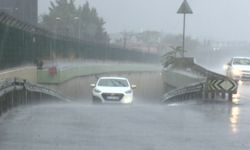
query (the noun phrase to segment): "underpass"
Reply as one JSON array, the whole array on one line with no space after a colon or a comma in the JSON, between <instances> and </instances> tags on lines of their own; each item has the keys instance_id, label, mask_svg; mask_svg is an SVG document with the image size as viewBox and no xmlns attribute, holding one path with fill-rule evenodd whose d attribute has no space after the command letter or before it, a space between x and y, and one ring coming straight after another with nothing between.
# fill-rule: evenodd
<instances>
[{"instance_id":1,"label":"underpass","mask_svg":"<svg viewBox=\"0 0 250 150\"><path fill-rule=\"evenodd\" d=\"M107 76L111 76L124 77L128 78L131 84L135 84L137 87L134 91L134 99L135 97L134 103L160 103L163 95L164 93L163 83L160 72L146 72L144 73L123 73L103 74L94 76L90 76L80 77L73 79L57 85L46 85L49 87L60 91L69 97L71 97L73 101L81 102L86 103L91 103L92 99L91 95L92 91L92 89L90 86L91 83L96 83L98 77Z\"/></svg>"},{"instance_id":2,"label":"underpass","mask_svg":"<svg viewBox=\"0 0 250 150\"><path fill-rule=\"evenodd\" d=\"M196 101L180 101L175 103L167 104L161 103L162 97L165 92L160 71L151 72L131 73L119 73L103 74L92 76L83 76L75 78L59 84L48 84L47 87L58 90L71 99L71 103L49 103L45 104L20 106L11 110L0 118L0 149L22 150L45 149L49 149L53 150L58 149L89 149L94 150L101 149L160 149L199 149L210 150L211 148L218 149L249 149L250 147L247 140L249 133L248 127L250 120L248 116L250 104L247 97L241 97L238 104L217 101L209 102L200 100ZM121 76L129 78L130 82L137 85L137 89L135 89L135 100L133 105L93 105L91 101L91 89L90 84L96 82L97 78L103 76ZM247 83L243 89L240 86L239 90L247 95ZM211 147L206 146L211 144Z\"/></svg>"},{"instance_id":3,"label":"underpass","mask_svg":"<svg viewBox=\"0 0 250 150\"><path fill-rule=\"evenodd\" d=\"M48 149L52 150L59 149L89 149L93 150L102 149L153 149L157 150L170 149L199 149L210 150L211 148L218 149L249 149L250 145L248 144L249 132L248 125L250 121L248 116L250 104L247 100L243 99L241 105L237 105L228 103L207 102L201 103L186 103L184 102L168 105L160 103L162 96L163 88L161 78L159 72L153 73L111 74L117 76L124 76L129 78L131 82L137 84L137 88L135 91L135 103L132 105L92 105L90 97L90 83L96 82L96 77L81 77L73 79L59 85L48 86L59 90L74 100L70 103L56 103L26 106L21 106L13 109L0 118L0 149L9 150L39 150Z\"/></svg>"},{"instance_id":4,"label":"underpass","mask_svg":"<svg viewBox=\"0 0 250 150\"><path fill-rule=\"evenodd\" d=\"M166 77L164 82L172 82L177 89L165 97L166 101L170 99L170 104L161 103L162 97L166 92L161 76L159 72L137 73L144 70L143 66L135 66L128 63L127 67L132 66L134 73L111 74L111 75L128 77L132 83L137 85L135 92L135 103L131 105L93 105L91 101L91 92L90 83L94 83L97 78L88 75L101 74L105 72L115 72L119 69L124 72L131 68L121 67L125 62L148 63L153 64L159 62L160 56L153 53L136 51L122 47L118 47L109 43L102 44L70 37L44 30L38 27L20 21L2 12L0 20L2 34L1 59L0 68L13 67L32 62L37 58L38 72L34 66L28 71L21 71L23 79L43 84L47 83L46 87L29 83L22 79L18 81L16 79L19 69L11 73L8 71L0 75L1 80L10 77L14 77L11 81L1 85L1 93L0 144L0 149L24 149L98 149L178 149L233 149L250 149L248 142L249 136L249 94L247 84L242 85L239 89L240 96L236 104L230 102L236 86L233 81L228 83L229 78L213 73L221 71L213 69L211 73L204 68L196 66L197 78L193 76L196 69L182 67L180 72L171 70L172 78ZM212 68L224 63L226 57L240 53L248 55L248 51L240 52L238 50L233 53L226 50L210 51L205 52L202 47L194 54L205 64L206 68ZM54 60L56 57L71 58L72 60L81 59L84 65L73 68L69 66L55 66ZM70 96L71 102L60 101L65 98L56 91L49 88L60 90L64 94L66 99ZM55 95L59 99L58 103L44 103L44 101L52 100ZM43 59L49 59L53 62L47 66L38 65L43 63ZM100 65L95 63L87 64L85 60L98 60ZM198 77L202 77L198 84L188 85L197 81ZM117 63L109 66L105 62ZM224 84L231 83L229 88ZM220 102L218 97L225 98ZM171 45L176 42L165 43ZM201 97L194 101L194 97ZM214 87L209 90L208 86ZM214 78L209 80L209 76ZM177 100L174 104L172 100Z\"/></svg>"}]
</instances>

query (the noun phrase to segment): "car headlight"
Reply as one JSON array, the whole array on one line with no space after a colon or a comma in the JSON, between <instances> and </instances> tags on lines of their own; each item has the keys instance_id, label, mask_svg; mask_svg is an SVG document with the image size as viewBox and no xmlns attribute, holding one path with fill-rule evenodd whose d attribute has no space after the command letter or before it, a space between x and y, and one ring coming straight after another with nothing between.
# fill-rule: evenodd
<instances>
[{"instance_id":1,"label":"car headlight","mask_svg":"<svg viewBox=\"0 0 250 150\"><path fill-rule=\"evenodd\" d=\"M227 70L228 69L228 65L226 64L224 64L223 67L224 70Z\"/></svg>"},{"instance_id":2,"label":"car headlight","mask_svg":"<svg viewBox=\"0 0 250 150\"><path fill-rule=\"evenodd\" d=\"M131 94L132 92L132 90L129 90L124 93L128 94Z\"/></svg>"},{"instance_id":3,"label":"car headlight","mask_svg":"<svg viewBox=\"0 0 250 150\"><path fill-rule=\"evenodd\" d=\"M97 93L101 93L101 91L97 89L94 89L94 92Z\"/></svg>"},{"instance_id":4,"label":"car headlight","mask_svg":"<svg viewBox=\"0 0 250 150\"><path fill-rule=\"evenodd\" d=\"M124 98L123 102L126 104L132 103L133 99L132 96L130 96L126 95Z\"/></svg>"},{"instance_id":5,"label":"car headlight","mask_svg":"<svg viewBox=\"0 0 250 150\"><path fill-rule=\"evenodd\" d=\"M236 69L236 68L232 70L232 74L238 76L240 76L242 73L240 69Z\"/></svg>"}]
</instances>

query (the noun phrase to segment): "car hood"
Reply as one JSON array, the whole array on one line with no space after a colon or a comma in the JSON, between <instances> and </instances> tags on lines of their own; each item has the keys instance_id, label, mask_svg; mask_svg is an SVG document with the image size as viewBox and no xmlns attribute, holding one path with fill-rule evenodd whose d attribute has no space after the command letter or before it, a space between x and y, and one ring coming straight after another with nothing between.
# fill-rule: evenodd
<instances>
[{"instance_id":1,"label":"car hood","mask_svg":"<svg viewBox=\"0 0 250 150\"><path fill-rule=\"evenodd\" d=\"M250 71L250 65L233 65L232 67L236 69L242 70L245 71Z\"/></svg>"},{"instance_id":2,"label":"car hood","mask_svg":"<svg viewBox=\"0 0 250 150\"><path fill-rule=\"evenodd\" d=\"M125 92L129 90L131 90L131 88L129 87L102 87L99 86L95 88L99 90L103 93L121 93Z\"/></svg>"}]
</instances>

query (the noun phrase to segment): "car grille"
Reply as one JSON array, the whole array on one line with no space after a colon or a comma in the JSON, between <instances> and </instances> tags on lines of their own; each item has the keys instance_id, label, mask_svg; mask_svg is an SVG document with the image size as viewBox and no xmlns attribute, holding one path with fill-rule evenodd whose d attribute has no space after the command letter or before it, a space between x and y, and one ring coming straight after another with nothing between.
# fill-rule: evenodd
<instances>
[{"instance_id":1,"label":"car grille","mask_svg":"<svg viewBox=\"0 0 250 150\"><path fill-rule=\"evenodd\" d=\"M248 79L250 78L250 71L247 71L246 70L242 71L242 73L241 78Z\"/></svg>"},{"instance_id":2,"label":"car grille","mask_svg":"<svg viewBox=\"0 0 250 150\"><path fill-rule=\"evenodd\" d=\"M121 101L121 99L122 99L124 95L120 93L103 93L102 96L104 99L104 100L109 101Z\"/></svg>"},{"instance_id":3,"label":"car grille","mask_svg":"<svg viewBox=\"0 0 250 150\"><path fill-rule=\"evenodd\" d=\"M243 74L241 77L241 78L246 79L250 79L250 74Z\"/></svg>"},{"instance_id":4,"label":"car grille","mask_svg":"<svg viewBox=\"0 0 250 150\"><path fill-rule=\"evenodd\" d=\"M250 74L250 71L248 70L244 70L241 72L248 74Z\"/></svg>"}]
</instances>

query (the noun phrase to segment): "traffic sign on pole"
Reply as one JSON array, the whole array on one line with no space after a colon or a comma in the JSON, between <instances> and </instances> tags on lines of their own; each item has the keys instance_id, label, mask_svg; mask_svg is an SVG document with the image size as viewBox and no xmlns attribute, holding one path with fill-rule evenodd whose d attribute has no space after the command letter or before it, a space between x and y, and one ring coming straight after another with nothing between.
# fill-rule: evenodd
<instances>
[{"instance_id":1,"label":"traffic sign on pole","mask_svg":"<svg viewBox=\"0 0 250 150\"><path fill-rule=\"evenodd\" d=\"M187 1L188 0L184 0L177 12L179 14L183 14L184 18L183 19L183 36L182 51L183 49L182 57L184 57L185 49L185 26L186 18L186 14L192 14L193 12Z\"/></svg>"},{"instance_id":2,"label":"traffic sign on pole","mask_svg":"<svg viewBox=\"0 0 250 150\"><path fill-rule=\"evenodd\" d=\"M179 14L193 14L193 12L187 1L188 0L184 0L177 12Z\"/></svg>"}]
</instances>

